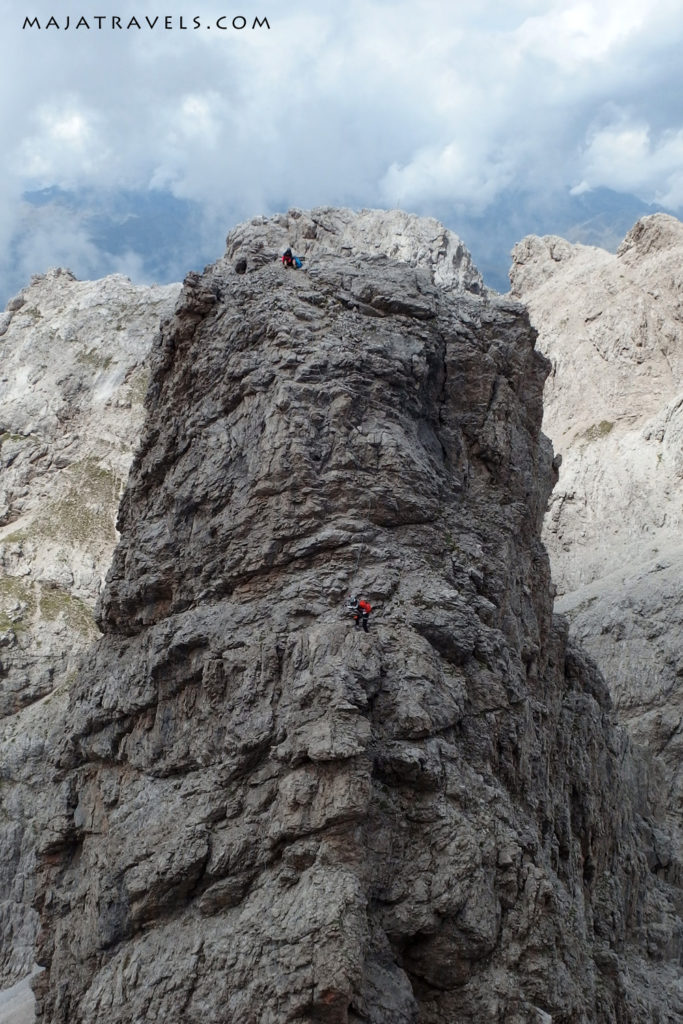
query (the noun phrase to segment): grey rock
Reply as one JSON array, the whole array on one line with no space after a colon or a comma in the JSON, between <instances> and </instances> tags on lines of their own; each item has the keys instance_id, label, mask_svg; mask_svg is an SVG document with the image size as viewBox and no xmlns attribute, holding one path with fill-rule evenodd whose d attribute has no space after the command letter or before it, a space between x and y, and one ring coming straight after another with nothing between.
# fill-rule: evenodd
<instances>
[{"instance_id":1,"label":"grey rock","mask_svg":"<svg viewBox=\"0 0 683 1024\"><path fill-rule=\"evenodd\" d=\"M666 781L661 800L671 828L677 833L676 853L666 870L680 878L683 844L680 809L683 798L683 594L683 306L683 223L660 213L637 222L615 254L553 238L527 238L516 247L511 278L514 292L528 304L532 322L539 332L539 346L554 366L546 387L544 427L562 456L559 483L551 500L544 533L558 590L557 610L570 617L572 631L606 675L619 719L658 762Z\"/></svg>"},{"instance_id":2,"label":"grey rock","mask_svg":"<svg viewBox=\"0 0 683 1024\"><path fill-rule=\"evenodd\" d=\"M451 259L415 256L434 226L404 217L395 248L396 216L313 211L244 225L229 236L226 258L186 281L173 321L163 325L154 347L145 425L118 516L121 535L97 616L104 636L84 657L45 746L56 782L41 820L36 905L40 912L38 1019L46 1024L238 1021L242 1024L406 1024L472 1021L674 1022L681 1014L679 889L657 867L670 856L666 823L657 817L657 774L639 760L624 732L615 727L605 680L552 613L550 567L539 533L557 468L541 430L543 384L550 364L537 352L525 309L510 300L474 294ZM369 634L355 632L343 608L349 593L363 593L374 605ZM276 263L279 246L306 242L305 272L289 272Z\"/></svg>"},{"instance_id":3,"label":"grey rock","mask_svg":"<svg viewBox=\"0 0 683 1024\"><path fill-rule=\"evenodd\" d=\"M360 253L366 266L372 261L391 276L391 262L424 270L431 281L444 291L462 290L481 295L486 291L483 280L463 242L435 219L419 217L400 211L361 210L359 214L346 209L323 207L309 212L295 209L273 218L257 218L233 229L228 237L225 259L239 274L256 270L278 259L288 246L304 259L304 270L313 269L321 258L344 274L344 286L339 293L340 298L359 302L364 310L381 309L389 302L396 305L395 312L400 312L405 299L395 289L391 296L384 294L388 284L380 275L355 275L349 262ZM429 315L429 306L418 300L416 305L406 304L406 313L421 318ZM313 290L304 301L320 304L323 298Z\"/></svg>"},{"instance_id":4,"label":"grey rock","mask_svg":"<svg viewBox=\"0 0 683 1024\"><path fill-rule=\"evenodd\" d=\"M136 287L119 275L94 282L79 282L68 272L54 270L37 278L7 305L12 315L0 345L3 374L0 390L0 627L14 635L0 661L0 716L12 714L69 678L75 669L75 657L98 634L91 615L116 544L115 516L140 428L148 374L145 361L161 316L171 312L179 286Z\"/></svg>"},{"instance_id":5,"label":"grey rock","mask_svg":"<svg viewBox=\"0 0 683 1024\"><path fill-rule=\"evenodd\" d=\"M30 975L9 988L0 992L0 1024L33 1024L35 1017L35 999L30 985L31 977Z\"/></svg>"},{"instance_id":6,"label":"grey rock","mask_svg":"<svg viewBox=\"0 0 683 1024\"><path fill-rule=\"evenodd\" d=\"M0 735L1 762L0 865L0 989L28 975L34 964L38 914L33 907L35 848L55 796L53 770L46 753L55 729L61 740L65 726L57 711L77 673L79 655L100 636L92 613L117 540L115 521L121 491L141 427L148 372L145 363L160 316L171 313L179 286L135 287L120 275L95 282L79 282L69 272L54 270L38 277L7 305L0 344Z\"/></svg>"}]
</instances>

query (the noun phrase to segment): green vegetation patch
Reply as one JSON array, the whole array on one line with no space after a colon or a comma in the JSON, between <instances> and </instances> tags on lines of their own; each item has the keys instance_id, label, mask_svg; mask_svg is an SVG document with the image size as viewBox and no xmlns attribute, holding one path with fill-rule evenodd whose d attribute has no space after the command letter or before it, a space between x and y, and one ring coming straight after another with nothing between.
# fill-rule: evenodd
<instances>
[{"instance_id":1,"label":"green vegetation patch","mask_svg":"<svg viewBox=\"0 0 683 1024\"><path fill-rule=\"evenodd\" d=\"M580 437L589 442L595 441L605 437L611 432L615 424L611 421L602 420L599 424L591 425Z\"/></svg>"},{"instance_id":2,"label":"green vegetation patch","mask_svg":"<svg viewBox=\"0 0 683 1024\"><path fill-rule=\"evenodd\" d=\"M8 576L0 577L0 631L11 629L16 633L26 629L26 620L32 617L36 607L36 602L34 590L23 578Z\"/></svg>"},{"instance_id":3,"label":"green vegetation patch","mask_svg":"<svg viewBox=\"0 0 683 1024\"><path fill-rule=\"evenodd\" d=\"M123 484L122 478L107 466L102 466L97 458L91 457L69 467L65 474L69 482L66 494L42 507L40 512L31 523L8 534L0 540L0 544L20 543L24 541L31 541L37 544L45 540L60 542L67 546L99 546L102 542L115 543L117 539L115 520Z\"/></svg>"},{"instance_id":4,"label":"green vegetation patch","mask_svg":"<svg viewBox=\"0 0 683 1024\"><path fill-rule=\"evenodd\" d=\"M112 356L109 355L103 356L96 347L89 350L82 349L76 356L76 362L82 365L88 366L97 369L105 370L112 364Z\"/></svg>"},{"instance_id":5,"label":"green vegetation patch","mask_svg":"<svg viewBox=\"0 0 683 1024\"><path fill-rule=\"evenodd\" d=\"M29 529L23 528L5 536L6 537L0 539L0 544L20 543L30 538L30 534Z\"/></svg>"},{"instance_id":6,"label":"green vegetation patch","mask_svg":"<svg viewBox=\"0 0 683 1024\"><path fill-rule=\"evenodd\" d=\"M89 639L99 635L99 631L95 623L92 609L82 600L72 595L62 587L49 584L27 584L24 578L12 577L0 577L0 632L11 630L16 634L24 632L34 623L36 614L46 622L54 622L60 619L71 631Z\"/></svg>"},{"instance_id":7,"label":"green vegetation patch","mask_svg":"<svg viewBox=\"0 0 683 1024\"><path fill-rule=\"evenodd\" d=\"M573 608L563 612L568 618L572 621L590 608L598 599L598 595L594 595L582 601Z\"/></svg>"},{"instance_id":8,"label":"green vegetation patch","mask_svg":"<svg viewBox=\"0 0 683 1024\"><path fill-rule=\"evenodd\" d=\"M70 472L74 477L78 488L87 494L90 499L109 503L114 502L117 506L122 482L110 467L102 466L98 458L90 457L75 464L70 468Z\"/></svg>"},{"instance_id":9,"label":"green vegetation patch","mask_svg":"<svg viewBox=\"0 0 683 1024\"><path fill-rule=\"evenodd\" d=\"M36 532L49 539L74 544L86 544L92 541L116 541L115 516L118 507L122 481L110 468L101 465L96 458L91 457L70 467L69 474L73 481L66 495L62 498L48 505L36 524Z\"/></svg>"},{"instance_id":10,"label":"green vegetation patch","mask_svg":"<svg viewBox=\"0 0 683 1024\"><path fill-rule=\"evenodd\" d=\"M116 536L111 510L86 503L87 496L71 491L66 497L50 505L38 525L40 533L48 539L74 544L84 544L95 539L101 538L115 540Z\"/></svg>"},{"instance_id":11,"label":"green vegetation patch","mask_svg":"<svg viewBox=\"0 0 683 1024\"><path fill-rule=\"evenodd\" d=\"M446 531L444 538L446 546L449 551L453 553L457 552L461 552L462 550L458 542L450 531Z\"/></svg>"},{"instance_id":12,"label":"green vegetation patch","mask_svg":"<svg viewBox=\"0 0 683 1024\"><path fill-rule=\"evenodd\" d=\"M129 381L127 381L128 387L128 397L132 405L143 405L147 392L149 383L150 373L147 368L142 368L136 370L130 377Z\"/></svg>"},{"instance_id":13,"label":"green vegetation patch","mask_svg":"<svg viewBox=\"0 0 683 1024\"><path fill-rule=\"evenodd\" d=\"M45 587L41 587L40 601L40 612L45 621L54 621L60 619L74 631L86 637L98 635L98 631L93 618L93 612L85 602L75 597L60 587Z\"/></svg>"}]
</instances>

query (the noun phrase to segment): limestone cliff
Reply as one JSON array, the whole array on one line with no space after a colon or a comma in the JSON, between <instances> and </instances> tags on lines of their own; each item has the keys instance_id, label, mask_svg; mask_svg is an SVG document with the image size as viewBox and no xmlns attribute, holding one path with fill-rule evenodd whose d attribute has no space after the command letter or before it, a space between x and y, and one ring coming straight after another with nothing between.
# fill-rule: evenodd
<instances>
[{"instance_id":1,"label":"limestone cliff","mask_svg":"<svg viewBox=\"0 0 683 1024\"><path fill-rule=\"evenodd\" d=\"M605 682L553 618L549 565L539 532L555 473L550 447L540 433L543 385L550 364L538 353L525 310L515 302L487 295L460 241L435 224L403 216L323 210L255 221L231 234L224 259L186 281L173 320L164 324L154 348L145 424L119 514L120 539L98 615L104 636L86 656L48 743L55 774L53 805L40 837L38 1019L50 1024L182 1022L377 1024L672 1022L680 1018L680 925L671 882L657 877L648 777L613 724ZM374 604L369 634L356 633L342 606L352 591ZM305 271L286 271L276 260L287 243L305 254Z\"/></svg>"},{"instance_id":2,"label":"limestone cliff","mask_svg":"<svg viewBox=\"0 0 683 1024\"><path fill-rule=\"evenodd\" d=\"M662 760L667 780L665 800L673 827L678 830L678 860L683 854L680 813L683 799L683 416L683 223L660 213L637 222L615 255L591 247L572 245L559 238L527 238L516 247L511 275L513 292L524 300L539 334L539 347L552 361L552 372L546 386L544 428L562 457L559 483L552 497L545 532L559 594L557 608L570 616L573 633L598 662L607 679L620 717L640 743ZM677 870L665 843L661 853L662 866Z\"/></svg>"},{"instance_id":3,"label":"limestone cliff","mask_svg":"<svg viewBox=\"0 0 683 1024\"><path fill-rule=\"evenodd\" d=\"M35 278L0 314L0 744L2 771L0 802L0 990L30 972L34 964L37 915L32 908L36 835L43 810L51 805L53 773L46 755L49 734L77 670L78 657L98 635L93 610L116 543L115 519L120 496L141 426L148 371L144 363L160 318L170 313L180 286L136 287L120 275L93 282L78 282L68 271L56 270Z\"/></svg>"},{"instance_id":4,"label":"limestone cliff","mask_svg":"<svg viewBox=\"0 0 683 1024\"><path fill-rule=\"evenodd\" d=\"M120 275L93 282L78 282L68 271L56 270L36 278L0 314L0 637L2 687L0 717L14 712L49 692L73 670L74 654L88 646L96 632L91 615L116 544L115 515L141 426L148 371L143 364L162 313L170 313L180 286L136 287Z\"/></svg>"}]
</instances>

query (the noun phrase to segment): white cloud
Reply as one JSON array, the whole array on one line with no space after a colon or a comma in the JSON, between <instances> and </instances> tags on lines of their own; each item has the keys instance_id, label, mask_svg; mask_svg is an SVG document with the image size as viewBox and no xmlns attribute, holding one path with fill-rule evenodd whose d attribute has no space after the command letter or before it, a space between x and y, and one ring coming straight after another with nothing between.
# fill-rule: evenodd
<instances>
[{"instance_id":1,"label":"white cloud","mask_svg":"<svg viewBox=\"0 0 683 1024\"><path fill-rule=\"evenodd\" d=\"M683 205L683 129L665 131L655 140L648 123L632 120L625 113L612 123L591 133L582 159L583 181L588 187L606 186L617 191L631 192L642 195L648 200L675 208Z\"/></svg>"},{"instance_id":2,"label":"white cloud","mask_svg":"<svg viewBox=\"0 0 683 1024\"><path fill-rule=\"evenodd\" d=\"M521 55L533 55L553 62L563 70L574 72L584 63L604 61L609 53L632 37L650 17L655 4L646 5L639 0L622 0L618 4L608 0L585 0L585 2L547 4L549 9L524 21L515 34L515 40Z\"/></svg>"},{"instance_id":3,"label":"white cloud","mask_svg":"<svg viewBox=\"0 0 683 1024\"><path fill-rule=\"evenodd\" d=\"M202 95L198 94L189 94L182 100L178 118L180 131L189 140L198 141L209 148L215 148L220 134L220 105L214 92Z\"/></svg>"},{"instance_id":4,"label":"white cloud","mask_svg":"<svg viewBox=\"0 0 683 1024\"><path fill-rule=\"evenodd\" d=\"M514 165L509 155L480 152L473 146L466 146L454 141L440 147L426 147L417 152L409 163L403 167L397 164L391 166L381 182L381 198L389 205L412 207L424 203L426 194L432 201L443 203L449 201L455 206L467 204L472 212L479 212L487 207L492 200L514 181Z\"/></svg>"},{"instance_id":5,"label":"white cloud","mask_svg":"<svg viewBox=\"0 0 683 1024\"><path fill-rule=\"evenodd\" d=\"M16 172L22 174L28 188L49 186L56 182L63 186L71 186L97 177L107 159L107 148L103 134L97 128L98 115L81 106L82 100L76 96L66 96L61 101L38 106L33 115L33 129L26 134L17 148L12 162Z\"/></svg>"},{"instance_id":6,"label":"white cloud","mask_svg":"<svg viewBox=\"0 0 683 1024\"><path fill-rule=\"evenodd\" d=\"M4 3L0 83L4 95L16 97L0 111L6 172L0 188L0 261L18 224L21 189L50 186L119 189L164 188L201 203L209 220L244 217L290 205L308 206L326 202L368 206L400 203L425 211L444 203L481 212L510 191L586 190L602 184L674 205L683 202L680 168L683 22L679 0L486 0L470 5L433 0L354 0L324 5L316 0L246 0L238 6L246 16L269 16L271 30L220 31L21 31L24 14ZM159 13L155 2L116 0L121 20ZM195 7L206 21L226 12L224 0L204 0ZM45 21L56 10L49 0L32 0L32 13ZM163 8L177 21L187 4L169 0Z\"/></svg>"},{"instance_id":7,"label":"white cloud","mask_svg":"<svg viewBox=\"0 0 683 1024\"><path fill-rule=\"evenodd\" d=\"M22 232L14 254L14 259L23 279L26 283L32 274L43 272L50 266L62 266L70 268L81 278L93 277L93 269L101 265L101 255L85 229L71 216L61 211L47 221L33 211L22 209L21 214L25 221L26 230Z\"/></svg>"}]
</instances>

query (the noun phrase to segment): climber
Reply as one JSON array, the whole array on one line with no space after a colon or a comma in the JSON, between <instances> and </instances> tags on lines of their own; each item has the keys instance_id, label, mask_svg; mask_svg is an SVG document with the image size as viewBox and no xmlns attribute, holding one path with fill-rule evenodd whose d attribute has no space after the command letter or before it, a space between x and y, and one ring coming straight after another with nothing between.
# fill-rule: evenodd
<instances>
[{"instance_id":1,"label":"climber","mask_svg":"<svg viewBox=\"0 0 683 1024\"><path fill-rule=\"evenodd\" d=\"M293 255L291 248L288 247L282 256L282 260L283 266L287 268L298 269L302 267L302 258Z\"/></svg>"},{"instance_id":2,"label":"climber","mask_svg":"<svg viewBox=\"0 0 683 1024\"><path fill-rule=\"evenodd\" d=\"M368 621L369 615L372 610L370 603L363 599L359 599L356 597L351 597L347 603L347 607L352 611L354 615L355 629L359 629L361 625L364 631L368 633Z\"/></svg>"}]
</instances>

